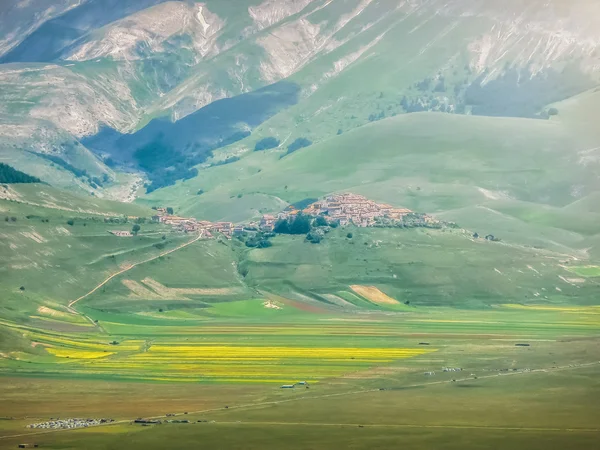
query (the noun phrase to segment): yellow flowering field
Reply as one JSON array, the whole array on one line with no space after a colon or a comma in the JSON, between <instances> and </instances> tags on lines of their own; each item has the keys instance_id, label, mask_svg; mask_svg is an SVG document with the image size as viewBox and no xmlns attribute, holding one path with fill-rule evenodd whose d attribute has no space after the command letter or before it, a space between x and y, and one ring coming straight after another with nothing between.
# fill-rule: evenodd
<instances>
[{"instance_id":1,"label":"yellow flowering field","mask_svg":"<svg viewBox=\"0 0 600 450\"><path fill-rule=\"evenodd\" d=\"M120 355L106 359L88 361L82 368L84 372L101 374L116 373L126 376L152 377L154 379L171 379L228 382L290 382L294 380L304 380L313 382L326 378L338 377L379 365L387 364L399 360L437 351L429 348L358 348L271 346L217 345L187 345L159 343L151 346L147 351Z\"/></svg>"},{"instance_id":2,"label":"yellow flowering field","mask_svg":"<svg viewBox=\"0 0 600 450\"><path fill-rule=\"evenodd\" d=\"M57 357L63 358L78 359L95 359L102 358L115 354L109 352L99 351L95 351L81 350L65 348L47 348L47 351L51 354Z\"/></svg>"}]
</instances>

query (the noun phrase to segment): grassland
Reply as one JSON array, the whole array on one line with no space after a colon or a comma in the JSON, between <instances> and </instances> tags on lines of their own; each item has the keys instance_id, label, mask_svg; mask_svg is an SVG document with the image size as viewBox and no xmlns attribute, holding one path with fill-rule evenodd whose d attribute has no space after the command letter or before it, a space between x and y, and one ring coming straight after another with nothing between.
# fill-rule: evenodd
<instances>
[{"instance_id":1,"label":"grassland","mask_svg":"<svg viewBox=\"0 0 600 450\"><path fill-rule=\"evenodd\" d=\"M600 188L594 163L583 164L584 150L588 142L584 136L573 135L571 126L563 121L478 117L428 113L398 116L367 125L321 142L282 158L284 149L243 154L241 144L230 151L243 156L241 160L227 165L200 169L200 176L153 193L141 199L141 203L150 205L171 204L184 214L213 219L237 219L255 217L267 212L279 211L282 203L318 197L337 191L356 192L377 200L436 215L443 219L455 221L465 228L484 235L490 233L510 242L557 251L584 259L597 254L598 212L592 206Z\"/></svg>"},{"instance_id":2,"label":"grassland","mask_svg":"<svg viewBox=\"0 0 600 450\"><path fill-rule=\"evenodd\" d=\"M281 316L227 317L206 321L135 323L105 323L106 333L54 333L20 326L19 332L36 344L37 355L17 351L0 359L2 408L0 427L0 448L10 448L20 442L33 442L54 448L162 448L167 441L183 445L201 439L206 448L279 448L283 439L293 448L339 448L340 443L358 448L387 448L400 438L408 449L429 445L439 448L477 448L502 440L518 448L541 448L553 441L579 449L597 440L600 433L595 399L598 393L598 342L599 316L593 307L567 308L513 308L508 305L489 311L461 311L451 308L435 308L409 313L326 314L296 310L295 314ZM36 435L24 426L58 416L112 417L118 421L114 426ZM169 412L191 421L206 420L210 423L166 424L143 428L129 423L136 417L164 417ZM279 385L309 380L310 388L279 389ZM461 367L461 372L443 372L441 367ZM108 343L117 338L119 345Z\"/></svg>"},{"instance_id":3,"label":"grassland","mask_svg":"<svg viewBox=\"0 0 600 450\"><path fill-rule=\"evenodd\" d=\"M27 219L26 204L9 203L18 221L0 223L9 244L41 246L46 263L22 269L4 268L3 287L20 282L15 275L24 270L25 291L14 290L0 321L0 448L12 448L19 443L36 443L49 448L164 448L165 442L185 447L201 440L206 448L280 448L283 441L288 448L388 448L401 440L406 448L474 448L508 442L516 449L542 448L559 443L574 449L592 445L599 437L597 408L600 314L597 307L595 278L583 278L581 264L559 253L501 242L489 242L462 231L354 229L350 240L346 230L332 230L320 245L311 245L296 237L276 237L269 249L248 249L239 241L197 241L180 250L130 269L69 308L64 305L91 289L121 266L115 263L99 265L103 255L125 253L130 263L158 254L154 243L167 241L162 251L189 240L147 223L137 238L120 240L105 233L113 226L86 214L76 214L74 226L64 225L70 234L51 234L68 218L63 210L43 209L46 214ZM37 434L25 426L57 417L114 417L116 424L104 427ZM164 417L176 413L179 419L208 422L141 427L130 422L137 417ZM74 257L73 265L64 267L79 277L71 283L63 282L66 273L55 270ZM280 389L280 385L308 381L309 388ZM9 253L12 267L22 253ZM460 372L443 372L442 367L463 368Z\"/></svg>"}]
</instances>

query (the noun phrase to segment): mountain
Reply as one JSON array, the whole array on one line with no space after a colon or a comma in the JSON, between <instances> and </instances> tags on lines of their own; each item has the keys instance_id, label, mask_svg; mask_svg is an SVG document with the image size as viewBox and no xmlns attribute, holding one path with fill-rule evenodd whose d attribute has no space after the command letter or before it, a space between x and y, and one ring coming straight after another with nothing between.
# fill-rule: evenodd
<instances>
[{"instance_id":1,"label":"mountain","mask_svg":"<svg viewBox=\"0 0 600 450\"><path fill-rule=\"evenodd\" d=\"M400 115L429 112L461 116L511 117L544 120L561 112L554 104L584 94L598 86L598 6L582 0L531 1L525 9L520 2L415 0L325 0L163 1L157 0L117 1L82 0L24 3L1 9L4 34L0 70L0 159L45 181L93 195L129 200L144 193L139 188L145 179L150 191L190 178L203 177L203 168L220 161L232 162L248 153L259 139L272 136L280 140L283 148L299 137L318 143L370 123ZM572 135L578 140L586 131L579 130Z\"/></svg>"}]
</instances>

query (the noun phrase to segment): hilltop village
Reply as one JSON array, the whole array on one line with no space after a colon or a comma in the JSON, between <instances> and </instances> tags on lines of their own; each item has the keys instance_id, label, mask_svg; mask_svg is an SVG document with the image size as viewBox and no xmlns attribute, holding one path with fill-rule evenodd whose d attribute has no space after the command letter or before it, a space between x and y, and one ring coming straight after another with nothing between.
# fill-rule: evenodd
<instances>
[{"instance_id":1,"label":"hilltop village","mask_svg":"<svg viewBox=\"0 0 600 450\"><path fill-rule=\"evenodd\" d=\"M325 226L331 225L344 227L351 225L358 227L420 227L441 228L447 224L425 214L417 213L405 208L396 208L391 205L379 203L360 195L349 193L330 195L301 209L291 205L277 215L271 214L263 215L260 221L252 221L236 224L229 222L213 222L191 218L182 217L174 215L172 209L160 207L154 208L157 214L151 219L161 223L172 226L175 231L184 232L198 232L203 238L212 239L217 233L229 239L236 235L241 235L248 232L258 232L269 233L278 232L277 227L278 223L294 221L297 217L306 217ZM118 236L132 235L128 232L112 232Z\"/></svg>"},{"instance_id":2,"label":"hilltop village","mask_svg":"<svg viewBox=\"0 0 600 450\"><path fill-rule=\"evenodd\" d=\"M351 224L357 227L371 227L376 225L379 219L399 220L410 214L414 214L410 209L396 208L388 204L379 204L361 195L348 193L331 195L320 201L314 202L301 211L292 205L276 216L264 215L260 223L260 228L265 231L272 231L279 220L287 220L301 213L308 216L315 217L322 216L326 217L328 222L336 222L343 227ZM423 220L436 220L427 216Z\"/></svg>"}]
</instances>

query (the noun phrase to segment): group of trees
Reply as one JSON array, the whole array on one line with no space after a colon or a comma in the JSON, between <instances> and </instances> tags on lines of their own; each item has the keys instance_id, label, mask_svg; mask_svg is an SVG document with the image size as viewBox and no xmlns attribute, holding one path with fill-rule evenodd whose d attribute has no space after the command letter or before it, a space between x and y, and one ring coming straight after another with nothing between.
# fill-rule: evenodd
<instances>
[{"instance_id":1,"label":"group of trees","mask_svg":"<svg viewBox=\"0 0 600 450\"><path fill-rule=\"evenodd\" d=\"M312 219L308 216L300 213L292 218L279 220L275 225L274 232L278 234L282 234L299 235L306 234L310 232L312 228Z\"/></svg>"},{"instance_id":2,"label":"group of trees","mask_svg":"<svg viewBox=\"0 0 600 450\"><path fill-rule=\"evenodd\" d=\"M277 148L280 144L280 140L274 137L266 137L257 142L254 149L256 151L268 150L270 149Z\"/></svg>"},{"instance_id":3,"label":"group of trees","mask_svg":"<svg viewBox=\"0 0 600 450\"><path fill-rule=\"evenodd\" d=\"M40 179L19 171L8 165L0 162L0 183L39 183L42 181Z\"/></svg>"},{"instance_id":4,"label":"group of trees","mask_svg":"<svg viewBox=\"0 0 600 450\"><path fill-rule=\"evenodd\" d=\"M312 141L306 138L302 137L298 138L290 144L287 148L287 153L288 155L302 148L308 147L312 145Z\"/></svg>"},{"instance_id":5,"label":"group of trees","mask_svg":"<svg viewBox=\"0 0 600 450\"><path fill-rule=\"evenodd\" d=\"M273 231L277 234L302 235L306 234L306 241L317 244L321 242L327 232L329 232L331 228L337 228L339 222L333 221L328 221L325 216L321 215L315 218L300 213L287 219L278 220Z\"/></svg>"},{"instance_id":6,"label":"group of trees","mask_svg":"<svg viewBox=\"0 0 600 450\"><path fill-rule=\"evenodd\" d=\"M250 248L268 248L272 246L272 241L271 243L270 238L276 235L273 233L265 233L257 232L252 235L245 240L245 245Z\"/></svg>"},{"instance_id":7,"label":"group of trees","mask_svg":"<svg viewBox=\"0 0 600 450\"><path fill-rule=\"evenodd\" d=\"M281 141L273 136L260 139L255 145L254 151L260 151L267 150L279 147L281 145ZM312 145L312 141L304 137L300 137L295 140L290 144L288 145L286 155L288 155L302 148Z\"/></svg>"}]
</instances>

